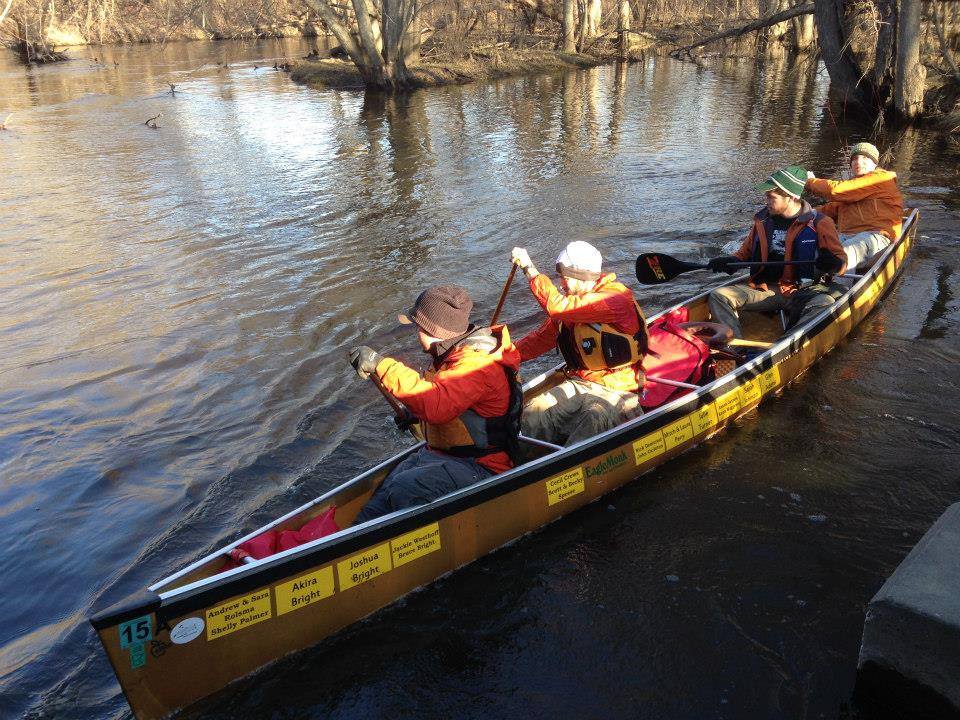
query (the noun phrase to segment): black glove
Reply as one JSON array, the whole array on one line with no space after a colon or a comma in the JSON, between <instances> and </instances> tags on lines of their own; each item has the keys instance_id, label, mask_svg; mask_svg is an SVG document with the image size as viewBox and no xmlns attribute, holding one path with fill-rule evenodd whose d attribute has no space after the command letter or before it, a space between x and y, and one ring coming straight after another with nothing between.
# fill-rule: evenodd
<instances>
[{"instance_id":1,"label":"black glove","mask_svg":"<svg viewBox=\"0 0 960 720\"><path fill-rule=\"evenodd\" d=\"M729 267L730 263L744 262L734 256L720 256L710 260L707 265L708 269L715 273L724 272L731 274L740 268L733 268Z\"/></svg>"},{"instance_id":2,"label":"black glove","mask_svg":"<svg viewBox=\"0 0 960 720\"><path fill-rule=\"evenodd\" d=\"M418 423L419 419L408 409L404 407L402 415L395 414L394 421L398 429L404 432L414 425Z\"/></svg>"},{"instance_id":3,"label":"black glove","mask_svg":"<svg viewBox=\"0 0 960 720\"><path fill-rule=\"evenodd\" d=\"M378 364L383 359L381 355L368 346L359 346L350 350L350 362L360 378L366 379L375 371Z\"/></svg>"},{"instance_id":4,"label":"black glove","mask_svg":"<svg viewBox=\"0 0 960 720\"><path fill-rule=\"evenodd\" d=\"M843 260L827 252L818 252L814 264L817 271L822 274L834 274L840 271L843 265Z\"/></svg>"}]
</instances>

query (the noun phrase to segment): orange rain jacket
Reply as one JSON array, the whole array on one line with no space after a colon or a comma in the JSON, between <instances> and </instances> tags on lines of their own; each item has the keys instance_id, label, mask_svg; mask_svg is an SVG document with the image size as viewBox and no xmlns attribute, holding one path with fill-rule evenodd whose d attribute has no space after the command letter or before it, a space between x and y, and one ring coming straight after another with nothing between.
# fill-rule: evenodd
<instances>
[{"instance_id":1,"label":"orange rain jacket","mask_svg":"<svg viewBox=\"0 0 960 720\"><path fill-rule=\"evenodd\" d=\"M486 352L468 344L455 346L445 357L429 381L419 373L393 358L384 358L377 364L376 373L387 390L407 407L419 419L429 424L440 425L454 420L468 410L472 410L482 417L498 417L507 414L510 400L510 388L502 366L519 371L521 354L511 340L506 325L498 325L490 329L498 344L492 351ZM500 451L478 458L477 462L494 473L504 472L514 466L507 453Z\"/></svg>"},{"instance_id":2,"label":"orange rain jacket","mask_svg":"<svg viewBox=\"0 0 960 720\"><path fill-rule=\"evenodd\" d=\"M903 212L903 197L897 186L896 173L879 168L862 176L847 180L811 179L804 184L806 190L831 202L820 207L819 211L834 219L841 233L850 234L866 231L879 231L894 241L901 232Z\"/></svg>"},{"instance_id":3,"label":"orange rain jacket","mask_svg":"<svg viewBox=\"0 0 960 720\"><path fill-rule=\"evenodd\" d=\"M603 274L592 291L578 295L563 295L546 275L540 273L530 280L530 287L535 297L548 316L540 327L518 341L517 346L523 361L535 358L556 347L561 324L592 323L610 324L619 332L633 334L639 332L640 327L632 291L621 283L616 281L616 274ZM632 365L610 370L582 370L571 373L584 380L594 382L611 389L626 392L637 392L644 382L642 361Z\"/></svg>"}]
</instances>

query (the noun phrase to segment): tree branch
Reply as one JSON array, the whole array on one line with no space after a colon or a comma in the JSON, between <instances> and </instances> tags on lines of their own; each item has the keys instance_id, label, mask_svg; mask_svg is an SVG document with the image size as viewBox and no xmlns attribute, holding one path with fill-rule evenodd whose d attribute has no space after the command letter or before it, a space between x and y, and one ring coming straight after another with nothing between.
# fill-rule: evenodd
<instances>
[{"instance_id":1,"label":"tree branch","mask_svg":"<svg viewBox=\"0 0 960 720\"><path fill-rule=\"evenodd\" d=\"M13 0L7 0L6 6L1 14L0 12L0 25L5 20L13 4Z\"/></svg>"},{"instance_id":2,"label":"tree branch","mask_svg":"<svg viewBox=\"0 0 960 720\"><path fill-rule=\"evenodd\" d=\"M364 58L360 48L347 27L341 22L335 11L326 0L303 0L321 18L329 31L334 34L343 49L357 65L363 64Z\"/></svg>"},{"instance_id":3,"label":"tree branch","mask_svg":"<svg viewBox=\"0 0 960 720\"><path fill-rule=\"evenodd\" d=\"M934 24L942 53L952 73L954 80L960 83L960 70L957 65L952 52L945 35L943 23L943 18L937 8L935 4L931 8Z\"/></svg>"},{"instance_id":4,"label":"tree branch","mask_svg":"<svg viewBox=\"0 0 960 720\"><path fill-rule=\"evenodd\" d=\"M689 55L691 50L704 45L723 39L739 36L771 26L801 15L812 14L814 10L814 3L808 3L791 8L775 14L771 16L754 21L746 25L721 32L700 40L690 45L678 48L671 52L671 56L677 57L685 53Z\"/></svg>"}]
</instances>

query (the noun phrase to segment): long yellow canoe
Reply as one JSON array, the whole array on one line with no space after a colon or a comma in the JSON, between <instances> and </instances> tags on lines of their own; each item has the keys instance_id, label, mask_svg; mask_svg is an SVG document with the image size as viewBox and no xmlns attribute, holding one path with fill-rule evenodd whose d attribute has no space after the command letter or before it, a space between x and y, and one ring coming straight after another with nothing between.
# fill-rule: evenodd
<instances>
[{"instance_id":1,"label":"long yellow canoe","mask_svg":"<svg viewBox=\"0 0 960 720\"><path fill-rule=\"evenodd\" d=\"M774 321L758 315L744 325L746 334L759 341L773 339L771 346L757 357L704 386L612 430L564 449L531 444L529 462L425 505L394 513L237 568L225 570L230 549L267 530L296 529L334 505L340 525L347 526L393 466L420 446L406 450L301 507L153 585L141 593L97 614L91 620L137 718L160 718L188 706L289 653L312 646L342 628L523 535L565 515L662 464L722 430L724 426L785 387L846 336L875 307L900 273L917 231L917 211L910 212L899 240L889 246L831 307L782 337ZM524 386L528 397L553 386L565 376L556 368ZM709 320L705 292L675 307L687 306L691 320Z\"/></svg>"}]
</instances>

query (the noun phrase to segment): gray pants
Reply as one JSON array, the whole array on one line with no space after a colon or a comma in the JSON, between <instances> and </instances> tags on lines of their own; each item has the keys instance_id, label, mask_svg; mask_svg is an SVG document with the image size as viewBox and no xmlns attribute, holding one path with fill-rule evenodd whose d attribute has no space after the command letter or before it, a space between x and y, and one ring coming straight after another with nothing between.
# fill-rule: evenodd
<instances>
[{"instance_id":1,"label":"gray pants","mask_svg":"<svg viewBox=\"0 0 960 720\"><path fill-rule=\"evenodd\" d=\"M852 272L860 263L886 248L892 241L883 233L876 231L864 231L850 235L841 234L840 239L847 256L847 271Z\"/></svg>"},{"instance_id":2,"label":"gray pants","mask_svg":"<svg viewBox=\"0 0 960 720\"><path fill-rule=\"evenodd\" d=\"M471 458L454 457L424 447L404 459L392 470L357 516L353 524L358 524L404 508L425 504L441 496L473 484L494 474Z\"/></svg>"},{"instance_id":3,"label":"gray pants","mask_svg":"<svg viewBox=\"0 0 960 720\"><path fill-rule=\"evenodd\" d=\"M545 393L534 398L524 408L522 422L523 434L552 443L570 445L612 428L643 413L636 393L611 390L598 384L575 378L566 381Z\"/></svg>"},{"instance_id":4,"label":"gray pants","mask_svg":"<svg viewBox=\"0 0 960 720\"><path fill-rule=\"evenodd\" d=\"M805 321L831 305L846 292L848 288L835 282L819 283L803 287L795 293L790 296L789 319L788 327L792 327Z\"/></svg>"},{"instance_id":5,"label":"gray pants","mask_svg":"<svg viewBox=\"0 0 960 720\"><path fill-rule=\"evenodd\" d=\"M762 290L756 289L746 284L735 284L714 289L708 297L708 303L713 321L727 325L733 330L735 337L743 339L743 334L739 319L739 310L745 310L763 312L773 312L789 309L791 298L783 295L774 283L774 289L768 290Z\"/></svg>"},{"instance_id":6,"label":"gray pants","mask_svg":"<svg viewBox=\"0 0 960 720\"><path fill-rule=\"evenodd\" d=\"M709 294L708 301L713 321L726 324L733 329L735 337L743 338L738 316L738 310L767 311L785 310L789 319L788 328L797 325L831 305L841 295L846 291L845 287L833 282L826 284L818 283L804 287L789 296L785 296L777 289L763 291L755 289L745 284L737 284L715 289Z\"/></svg>"}]
</instances>

